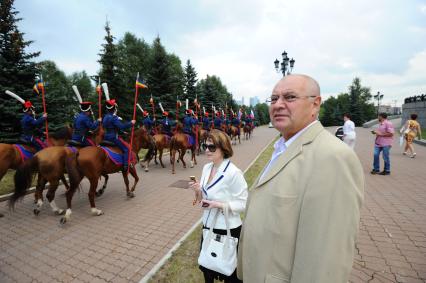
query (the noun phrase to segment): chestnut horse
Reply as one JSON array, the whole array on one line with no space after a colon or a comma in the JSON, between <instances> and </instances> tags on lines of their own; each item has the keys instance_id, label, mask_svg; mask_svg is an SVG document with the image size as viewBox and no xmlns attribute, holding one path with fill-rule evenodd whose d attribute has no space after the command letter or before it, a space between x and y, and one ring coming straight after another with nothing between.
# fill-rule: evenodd
<instances>
[{"instance_id":1,"label":"chestnut horse","mask_svg":"<svg viewBox=\"0 0 426 283\"><path fill-rule=\"evenodd\" d=\"M16 170L23 162L19 149L13 144L8 144L0 143L0 181L4 176L9 169L13 169ZM71 138L72 128L68 127L64 127L55 132L50 134L49 137L48 144L55 146L64 145L69 138ZM34 154L36 150L32 146L28 145L22 145L26 150Z\"/></svg>"},{"instance_id":2,"label":"chestnut horse","mask_svg":"<svg viewBox=\"0 0 426 283\"><path fill-rule=\"evenodd\" d=\"M240 134L240 128L235 126L231 126L229 131L230 133L229 135L231 139L231 143L235 145L237 144L237 137L240 144L241 143Z\"/></svg>"},{"instance_id":3,"label":"chestnut horse","mask_svg":"<svg viewBox=\"0 0 426 283\"><path fill-rule=\"evenodd\" d=\"M64 173L69 172L75 167L71 166L73 158L75 161L75 156L74 151L70 148L62 146L51 146L53 147L48 147L36 153L33 158L26 161L20 166L17 169L14 177L15 185L15 190L9 201L10 208L14 208L16 201L25 196L27 190L31 185L33 174L38 172L38 177L35 195L35 207L33 211L35 215L38 215L43 204L43 198L42 193L48 181L50 185L46 197L48 200L53 212L58 215L63 214L64 210L58 208L54 200L56 190L59 184L59 180L64 178Z\"/></svg>"},{"instance_id":4,"label":"chestnut horse","mask_svg":"<svg viewBox=\"0 0 426 283\"><path fill-rule=\"evenodd\" d=\"M165 167L162 160L162 158L164 149L169 148L170 146L170 142L171 138L166 134L162 133L161 129L161 125L159 125L156 131L158 133L153 136L155 142L155 146L154 157L155 164L158 164L157 159L157 154L158 152L159 161L163 169Z\"/></svg>"},{"instance_id":5,"label":"chestnut horse","mask_svg":"<svg viewBox=\"0 0 426 283\"><path fill-rule=\"evenodd\" d=\"M201 152L202 144L206 143L209 132L201 127L199 127L198 150L198 156Z\"/></svg>"},{"instance_id":6,"label":"chestnut horse","mask_svg":"<svg viewBox=\"0 0 426 283\"><path fill-rule=\"evenodd\" d=\"M67 192L69 188L68 184L64 177L65 173L73 168L70 168L71 160L74 156L75 152L81 148L77 147L52 146L44 149L35 154L34 157L24 162L17 170L14 177L15 183L15 190L9 202L10 206L14 207L16 201L24 196L27 190L31 185L32 177L34 173L38 172L38 178L35 193L35 207L33 211L35 215L39 215L43 202L43 191L47 182L50 184L46 197L48 200L53 212L58 215L63 214L65 210L59 209L54 201L55 193L61 179L66 187ZM99 142L103 135L103 129L101 128L92 134L94 134L93 141ZM105 180L101 191L106 188L108 181L108 175L104 175Z\"/></svg>"},{"instance_id":7,"label":"chestnut horse","mask_svg":"<svg viewBox=\"0 0 426 283\"><path fill-rule=\"evenodd\" d=\"M69 220L72 213L71 208L72 198L79 184L84 177L88 178L90 183L90 187L88 195L92 214L98 216L103 214L102 210L96 208L95 201L95 194L99 179L101 175L116 173L122 170L122 164L115 164L109 157L105 150L100 147L85 147L76 154L75 165L76 170L72 170L68 171L71 187L66 193L67 209L65 215L61 218L60 223L64 224ZM140 149L138 144L128 153L133 155L129 168L130 173L134 179L134 183L131 189L129 189L129 185L128 172L122 172L123 178L125 183L127 196L133 198L136 185L139 180L135 167L136 159L136 154ZM118 147L112 146L105 146L115 153L121 153L121 151Z\"/></svg>"},{"instance_id":8,"label":"chestnut horse","mask_svg":"<svg viewBox=\"0 0 426 283\"><path fill-rule=\"evenodd\" d=\"M141 166L144 166L141 164L145 164L145 172L149 172L149 162L153 159L156 148L156 142L153 136L149 134L144 125L142 127L135 131L134 135L134 139L132 147L133 147L133 151L135 151L138 158L138 153L140 149L145 148L143 149L148 149L147 154L146 152L144 159L140 162ZM136 149L139 149L137 152Z\"/></svg>"},{"instance_id":9,"label":"chestnut horse","mask_svg":"<svg viewBox=\"0 0 426 283\"><path fill-rule=\"evenodd\" d=\"M195 155L196 145L197 147L195 140L193 145L190 145L189 140L189 135L182 132L182 124L178 123L176 128L176 132L170 141L170 161L172 165L172 174L175 174L175 164L176 152L179 152L178 160L181 160L184 168L186 168L186 164L183 158L185 154L187 149L191 149L191 168L196 164L197 164Z\"/></svg>"},{"instance_id":10,"label":"chestnut horse","mask_svg":"<svg viewBox=\"0 0 426 283\"><path fill-rule=\"evenodd\" d=\"M246 123L245 124L243 128L244 136L246 140L250 139L252 130L252 126L250 124Z\"/></svg>"}]
</instances>

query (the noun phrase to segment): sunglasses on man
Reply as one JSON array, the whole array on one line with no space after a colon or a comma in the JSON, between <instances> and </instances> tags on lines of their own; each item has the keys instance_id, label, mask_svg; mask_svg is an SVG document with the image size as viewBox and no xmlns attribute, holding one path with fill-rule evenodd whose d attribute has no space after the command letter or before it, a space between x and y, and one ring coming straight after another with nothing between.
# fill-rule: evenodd
<instances>
[{"instance_id":1,"label":"sunglasses on man","mask_svg":"<svg viewBox=\"0 0 426 283\"><path fill-rule=\"evenodd\" d=\"M209 149L208 150L211 152L215 152L217 148L217 146L213 144L207 144L203 143L202 146L203 150Z\"/></svg>"}]
</instances>

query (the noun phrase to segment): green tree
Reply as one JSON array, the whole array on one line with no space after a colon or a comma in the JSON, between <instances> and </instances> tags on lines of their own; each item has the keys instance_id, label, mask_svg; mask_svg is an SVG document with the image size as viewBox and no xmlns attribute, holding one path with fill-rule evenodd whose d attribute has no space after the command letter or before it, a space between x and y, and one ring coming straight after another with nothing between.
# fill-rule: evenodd
<instances>
[{"instance_id":1,"label":"green tree","mask_svg":"<svg viewBox=\"0 0 426 283\"><path fill-rule=\"evenodd\" d=\"M127 105L129 99L128 95L126 96L124 83L123 78L122 70L119 66L119 62L117 48L114 42L114 38L111 33L111 29L107 20L105 27L106 34L104 38L106 42L102 46L101 53L97 54L101 57L98 62L100 63L101 67L99 74L102 82L107 82L110 94L110 97L116 99L119 105L122 106ZM120 116L123 116L123 114L127 117L126 107L124 107L122 112L120 106Z\"/></svg>"},{"instance_id":2,"label":"green tree","mask_svg":"<svg viewBox=\"0 0 426 283\"><path fill-rule=\"evenodd\" d=\"M183 99L189 98L189 99L193 98L192 99L196 97L197 92L196 88L197 78L197 73L194 68L191 64L190 60L188 58L184 71L184 94Z\"/></svg>"},{"instance_id":3,"label":"green tree","mask_svg":"<svg viewBox=\"0 0 426 283\"><path fill-rule=\"evenodd\" d=\"M48 114L49 130L55 130L68 124L72 123L75 113L79 110L79 105L72 90L70 81L67 78L64 72L58 69L55 63L51 61L42 61L40 64L40 71L43 75L43 79L45 83L45 87L46 109Z\"/></svg>"},{"instance_id":4,"label":"green tree","mask_svg":"<svg viewBox=\"0 0 426 283\"><path fill-rule=\"evenodd\" d=\"M118 63L118 68L123 77L121 77L124 88L121 93L123 94L120 99L120 115L124 117L131 118L133 114L134 97L135 89L135 81L137 73L139 73L140 79L143 80L148 76L151 52L150 47L144 40L139 39L134 35L128 32L127 32L117 45ZM148 90L139 89L139 101L143 108L148 107Z\"/></svg>"},{"instance_id":5,"label":"green tree","mask_svg":"<svg viewBox=\"0 0 426 283\"><path fill-rule=\"evenodd\" d=\"M254 108L255 114L255 118L261 126L262 125L267 124L270 122L269 111L268 105L265 103L258 103L260 104L256 104Z\"/></svg>"},{"instance_id":6,"label":"green tree","mask_svg":"<svg viewBox=\"0 0 426 283\"><path fill-rule=\"evenodd\" d=\"M150 88L149 90L153 97L156 104L157 115L159 113L161 114L158 106L158 102L161 102L165 110L170 112L170 111L175 109L175 104L176 102L174 94L175 84L175 78L173 78L172 73L170 66L170 59L166 52L165 48L161 43L159 36L154 40L151 51L152 52L150 68L148 76L148 84Z\"/></svg>"},{"instance_id":7,"label":"green tree","mask_svg":"<svg viewBox=\"0 0 426 283\"><path fill-rule=\"evenodd\" d=\"M17 23L22 20L18 15L19 12L13 8L14 0L2 0L0 3L0 94L0 128L2 129L0 135L0 142L12 142L19 136L20 130L20 125L19 121L22 116L16 113L22 113L21 109L22 107L20 103L4 94L5 90L9 90L19 95L24 99L29 99L33 100L32 89L34 82L34 75L36 71L36 64L31 60L38 56L40 52L29 53L24 50L33 42L24 40L24 33L19 31Z\"/></svg>"}]
</instances>

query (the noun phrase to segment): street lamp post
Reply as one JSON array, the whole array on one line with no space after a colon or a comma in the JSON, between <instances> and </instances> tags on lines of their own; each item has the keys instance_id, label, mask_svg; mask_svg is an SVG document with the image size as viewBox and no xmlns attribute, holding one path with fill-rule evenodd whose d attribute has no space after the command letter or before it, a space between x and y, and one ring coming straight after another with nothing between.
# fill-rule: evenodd
<instances>
[{"instance_id":1,"label":"street lamp post","mask_svg":"<svg viewBox=\"0 0 426 283\"><path fill-rule=\"evenodd\" d=\"M281 71L284 77L285 76L291 74L291 72L294 66L295 62L295 61L293 58L289 59L285 50L282 54L282 61L280 65L280 62L277 58L274 62L275 68L278 74Z\"/></svg>"},{"instance_id":2,"label":"street lamp post","mask_svg":"<svg viewBox=\"0 0 426 283\"><path fill-rule=\"evenodd\" d=\"M381 92L377 92L377 95L372 96L376 99L377 99L377 117L379 114L380 100L382 100L384 95L382 94L379 93Z\"/></svg>"}]
</instances>

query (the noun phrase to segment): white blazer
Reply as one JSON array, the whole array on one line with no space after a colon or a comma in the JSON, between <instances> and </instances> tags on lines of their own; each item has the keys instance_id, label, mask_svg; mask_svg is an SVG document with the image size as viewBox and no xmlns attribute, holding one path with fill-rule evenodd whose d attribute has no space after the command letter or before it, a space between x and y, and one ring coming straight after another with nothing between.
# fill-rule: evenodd
<instances>
[{"instance_id":1,"label":"white blazer","mask_svg":"<svg viewBox=\"0 0 426 283\"><path fill-rule=\"evenodd\" d=\"M208 179L213 166L212 162L205 165L203 169L200 181L201 188L204 199L217 201L227 203L229 206L229 212L228 221L230 229L240 226L242 223L240 215L245 209L248 195L247 184L244 178L242 171L238 168L228 159L224 159L210 183L208 183ZM215 215L218 209L214 208L210 209L206 207L203 214L203 225L209 228L212 224ZM225 218L222 210L220 208L216 223L214 226L215 229L226 229Z\"/></svg>"}]
</instances>

